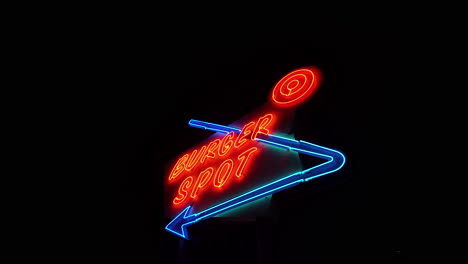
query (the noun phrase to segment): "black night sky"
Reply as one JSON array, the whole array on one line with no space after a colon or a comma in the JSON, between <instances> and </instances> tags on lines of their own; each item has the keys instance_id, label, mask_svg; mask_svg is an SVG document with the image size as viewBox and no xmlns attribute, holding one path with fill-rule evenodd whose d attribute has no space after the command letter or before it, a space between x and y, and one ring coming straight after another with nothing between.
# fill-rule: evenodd
<instances>
[{"instance_id":1,"label":"black night sky","mask_svg":"<svg viewBox=\"0 0 468 264\"><path fill-rule=\"evenodd\" d=\"M22 118L13 119L14 148L10 156L15 157L9 179L14 187L6 192L3 217L7 216L6 231L1 235L6 242L1 255L7 259L149 260L158 263L228 263L309 263L322 260L386 260L466 258L466 248L451 238L467 236L460 213L444 218L463 202L441 206L428 188L413 188L423 178L411 168L404 169L404 146L401 139L407 128L402 119L402 101L395 91L403 89L402 73L407 66L403 52L405 40L398 30L386 27L333 26L326 24L306 30L224 28L189 26L168 30L135 23L110 24L105 21L83 29L80 23L67 26L60 36L47 45L39 44L26 53L33 62L28 66L39 71L29 77L42 84L33 91L17 90L15 94L23 107L10 108ZM348 160L341 171L273 195L274 217L255 221L241 220L226 223L210 219L193 228L194 241L183 242L163 229L169 220L163 217L163 181L166 163L212 134L187 126L191 118L222 124L232 123L266 101L268 92L281 77L292 70L304 66L315 66L323 70L323 82L318 93L297 111L294 129L296 138L343 151ZM56 32L31 29L32 38L43 44Z\"/></svg>"}]
</instances>

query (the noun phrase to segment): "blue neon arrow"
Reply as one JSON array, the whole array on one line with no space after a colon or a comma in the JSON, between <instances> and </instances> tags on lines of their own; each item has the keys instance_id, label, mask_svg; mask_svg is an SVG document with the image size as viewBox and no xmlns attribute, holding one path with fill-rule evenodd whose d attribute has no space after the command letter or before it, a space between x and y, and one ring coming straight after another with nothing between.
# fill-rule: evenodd
<instances>
[{"instance_id":1,"label":"blue neon arrow","mask_svg":"<svg viewBox=\"0 0 468 264\"><path fill-rule=\"evenodd\" d=\"M190 214L191 206L187 207L183 210L166 226L166 230L175 234L185 239L188 239L187 226L191 225L197 222L216 215L236 207L280 191L321 176L339 170L345 163L345 156L339 151L328 148L300 140L295 140L273 135L263 135L259 134L256 140L269 144L285 148L296 152L321 158L327 160L326 162L302 171L292 174L253 190L221 203L198 213ZM195 127L218 132L228 133L232 131L236 133L240 133L240 129L197 120L190 120L189 125Z\"/></svg>"}]
</instances>

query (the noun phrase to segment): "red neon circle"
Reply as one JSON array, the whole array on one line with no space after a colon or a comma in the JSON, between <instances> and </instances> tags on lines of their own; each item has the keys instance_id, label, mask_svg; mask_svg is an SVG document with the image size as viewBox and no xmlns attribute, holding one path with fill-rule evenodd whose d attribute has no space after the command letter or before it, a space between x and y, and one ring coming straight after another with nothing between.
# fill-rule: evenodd
<instances>
[{"instance_id":1,"label":"red neon circle","mask_svg":"<svg viewBox=\"0 0 468 264\"><path fill-rule=\"evenodd\" d=\"M279 80L276 84L272 90L270 98L275 105L282 107L287 107L296 106L302 103L313 95L318 89L321 78L321 73L317 68L313 67L304 67L295 70L289 73Z\"/></svg>"}]
</instances>

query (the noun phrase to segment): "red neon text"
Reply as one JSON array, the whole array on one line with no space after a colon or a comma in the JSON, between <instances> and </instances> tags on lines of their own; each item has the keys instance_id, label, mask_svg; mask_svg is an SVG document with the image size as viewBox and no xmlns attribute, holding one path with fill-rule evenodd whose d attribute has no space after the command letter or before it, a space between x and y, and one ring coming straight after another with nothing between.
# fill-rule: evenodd
<instances>
[{"instance_id":1,"label":"red neon text","mask_svg":"<svg viewBox=\"0 0 468 264\"><path fill-rule=\"evenodd\" d=\"M243 179L249 173L247 168L253 159L254 154L259 152L259 148L252 146L247 142L254 140L258 134L269 134L274 118L273 114L266 114L254 121L247 123L239 133L229 132L221 138L215 139L197 149L183 155L177 160L168 177L169 183L180 182L177 191L173 200L173 205L178 205L189 201L198 197L204 192L211 190L221 190L225 188L235 179ZM208 167L202 168L205 162ZM206 163L209 159L210 163Z\"/></svg>"},{"instance_id":2,"label":"red neon text","mask_svg":"<svg viewBox=\"0 0 468 264\"><path fill-rule=\"evenodd\" d=\"M238 156L238 160L240 160L240 163L238 168L236 171L236 176L239 178L244 175L243 174L244 168L246 164L248 159L249 159L250 155L258 150L258 148L254 147L252 147L244 152Z\"/></svg>"},{"instance_id":3,"label":"red neon text","mask_svg":"<svg viewBox=\"0 0 468 264\"><path fill-rule=\"evenodd\" d=\"M222 188L228 181L232 180L233 176L234 176L232 172L235 171L235 176L238 178L244 175L245 164L251 159L252 154L256 152L259 148L253 147L238 156L239 163L237 168L234 168L236 165L232 159L225 159L217 168L209 167L200 172L194 183L194 177L190 176L184 179L180 185L176 196L172 202L176 205L182 203L189 197L189 192L191 198L194 199L199 195L201 189L205 189L211 187Z\"/></svg>"},{"instance_id":4,"label":"red neon text","mask_svg":"<svg viewBox=\"0 0 468 264\"><path fill-rule=\"evenodd\" d=\"M215 159L225 155L230 152L234 148L239 148L247 142L247 138L254 140L258 134L269 134L270 132L267 128L273 121L273 114L266 114L258 119L257 122L250 122L244 126L239 135L236 137L234 132L230 132L221 139L215 139L206 145L202 146L200 150L194 149L189 156L189 154L183 155L176 163L169 176L169 182L175 179L184 171L190 171L195 168L200 164L203 164L207 158Z\"/></svg>"}]
</instances>

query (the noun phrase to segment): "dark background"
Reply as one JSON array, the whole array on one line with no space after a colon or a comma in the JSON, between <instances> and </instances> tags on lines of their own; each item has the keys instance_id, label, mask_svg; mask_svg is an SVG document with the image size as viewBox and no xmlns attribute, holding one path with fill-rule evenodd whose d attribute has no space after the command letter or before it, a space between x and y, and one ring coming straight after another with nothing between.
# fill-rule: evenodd
<instances>
[{"instance_id":1,"label":"dark background","mask_svg":"<svg viewBox=\"0 0 468 264\"><path fill-rule=\"evenodd\" d=\"M54 28L41 25L28 25L26 41L18 41L21 57L15 62L32 73L17 78L11 98L14 103L6 112L12 147L5 162L9 169L4 179L3 234L2 259L77 259L146 260L197 263L202 259L207 262L240 261L247 263L307 263L320 260L380 259L385 260L466 258L465 242L458 242L466 236L460 191L453 192L437 185L435 178L421 186L423 177L408 160L407 152L418 155L405 139L411 134L406 117L405 83L402 76L408 67L405 35L396 28L386 26L362 27L351 25L334 26L324 23L304 29L217 28L204 25L189 25L178 28L153 27L137 20L114 23L104 20L90 25L77 22ZM323 72L323 82L318 93L297 111L295 126L296 138L344 151L348 161L341 171L282 192L273 196L274 218L232 221L209 220L189 229L194 239L185 243L163 230L169 220L163 217L163 190L164 166L172 159L211 134L186 125L191 118L223 124L228 124L265 102L269 91L282 76L296 68L309 65L319 67Z\"/></svg>"}]
</instances>

